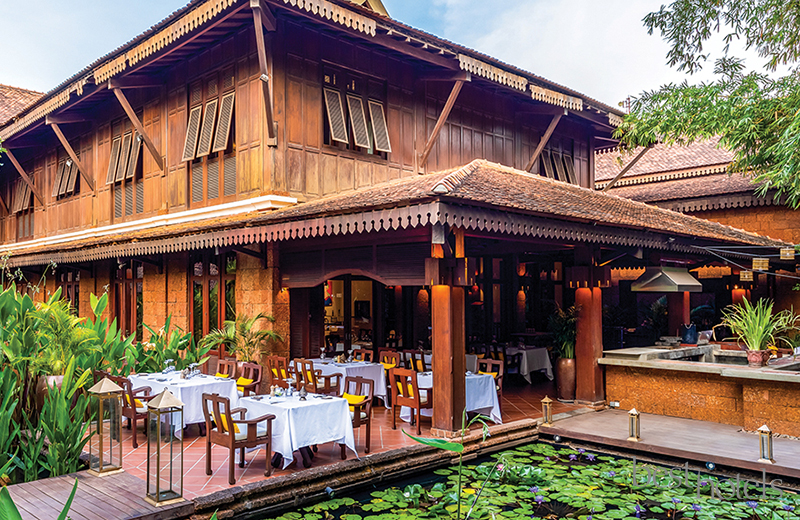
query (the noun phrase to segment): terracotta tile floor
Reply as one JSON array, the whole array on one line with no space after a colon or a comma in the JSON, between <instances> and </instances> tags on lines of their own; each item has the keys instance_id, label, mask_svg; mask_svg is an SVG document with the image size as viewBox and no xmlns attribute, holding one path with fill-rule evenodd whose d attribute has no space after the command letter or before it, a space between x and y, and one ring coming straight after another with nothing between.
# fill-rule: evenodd
<instances>
[{"instance_id":1,"label":"terracotta tile floor","mask_svg":"<svg viewBox=\"0 0 800 520\"><path fill-rule=\"evenodd\" d=\"M228 483L228 450L219 446L212 446L212 476L205 475L205 437L200 437L197 426L190 426L184 439L184 496L189 499L208 494L230 487ZM544 380L531 385L523 382L508 385L504 390L502 402L502 413L504 423L527 418L538 418L542 416L540 402L544 395L555 396L555 388L551 382ZM415 434L415 427L398 419L398 429L393 431L390 410L376 404L373 408L373 420L371 444L371 454L410 445L414 443L401 433L401 429ZM125 471L144 480L146 479L146 457L147 447L141 420L139 426L139 447L133 450L129 431L123 427L123 464ZM262 448L246 454L245 468L235 467L236 486L264 479L264 474L267 457ZM339 445L329 443L320 446L312 465L317 466L341 461ZM364 457L365 439L365 427L354 431L357 452ZM284 470L275 470L272 475L283 475L304 469L297 453L294 464ZM576 405L555 402L553 406L554 414L576 409ZM423 435L427 435L431 419L423 419L422 425ZM347 457L353 456L351 451Z\"/></svg>"}]
</instances>

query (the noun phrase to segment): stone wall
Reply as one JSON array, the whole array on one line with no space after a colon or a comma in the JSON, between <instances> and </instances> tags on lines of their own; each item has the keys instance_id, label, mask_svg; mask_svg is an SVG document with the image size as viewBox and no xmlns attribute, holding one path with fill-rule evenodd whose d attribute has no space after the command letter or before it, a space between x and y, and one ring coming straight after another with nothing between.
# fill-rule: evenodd
<instances>
[{"instance_id":1,"label":"stone wall","mask_svg":"<svg viewBox=\"0 0 800 520\"><path fill-rule=\"evenodd\" d=\"M606 389L608 401L618 401L623 410L635 408L640 412L709 421L740 426L746 430L753 431L766 423L775 433L800 436L800 385L782 382L732 378L715 374L629 367L606 366Z\"/></svg>"}]
</instances>

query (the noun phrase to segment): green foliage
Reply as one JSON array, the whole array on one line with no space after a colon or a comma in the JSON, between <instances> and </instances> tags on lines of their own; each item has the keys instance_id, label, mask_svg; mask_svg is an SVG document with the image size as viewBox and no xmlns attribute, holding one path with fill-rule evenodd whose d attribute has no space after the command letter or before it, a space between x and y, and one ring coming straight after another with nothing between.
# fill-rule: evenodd
<instances>
[{"instance_id":1,"label":"green foliage","mask_svg":"<svg viewBox=\"0 0 800 520\"><path fill-rule=\"evenodd\" d=\"M181 370L194 363L203 364L209 360L208 352L210 348L206 346L197 347L191 334L184 332L180 327L171 327L171 314L166 320L164 327L157 332L145 324L146 329L150 334L150 340L146 343L139 343L134 347L127 350L127 363L131 370L137 372L161 372L166 366L166 361L170 359L175 363L176 369Z\"/></svg>"},{"instance_id":2,"label":"green foliage","mask_svg":"<svg viewBox=\"0 0 800 520\"><path fill-rule=\"evenodd\" d=\"M87 413L90 398L84 393L77 392L88 383L91 371L87 369L80 374L76 374L75 360L73 357L67 364L61 388L49 387L40 418L40 425L46 438L49 443L43 467L47 469L52 477L78 471L79 458L84 446L89 442L91 435L86 435L93 417Z\"/></svg>"},{"instance_id":3,"label":"green foliage","mask_svg":"<svg viewBox=\"0 0 800 520\"><path fill-rule=\"evenodd\" d=\"M770 345L775 345L776 341L788 341L784 334L793 330L797 330L797 324L798 318L789 309L773 314L773 304L771 300L761 299L754 305L744 298L742 305L731 305L723 311L723 323L729 327L738 340L743 342L749 350L766 350Z\"/></svg>"},{"instance_id":4,"label":"green foliage","mask_svg":"<svg viewBox=\"0 0 800 520\"><path fill-rule=\"evenodd\" d=\"M777 0L677 0L644 18L644 22L650 33L658 31L671 47L667 56L669 64L690 73L698 71L712 57L703 46L719 33L726 44L722 55L714 60L715 80L693 85L687 81L663 86L656 90L643 93L633 100L630 113L616 133L628 145L645 146L658 141L683 144L720 135L720 145L736 153L728 172L752 175L758 193L765 196L770 189L776 189L776 199L785 194L789 203L796 208L800 203L800 125L800 72L796 67L800 54L800 18L796 3ZM741 40L746 48L756 50L765 61L761 70L746 71L742 60L730 55L728 43ZM792 68L783 77L772 74L782 64Z\"/></svg>"},{"instance_id":5,"label":"green foliage","mask_svg":"<svg viewBox=\"0 0 800 520\"><path fill-rule=\"evenodd\" d=\"M3 370L0 374L0 469L0 478L13 466L17 464L18 460L14 454L15 453L14 446L17 442L20 432L20 425L11 419L18 405L17 388L17 379L15 374L10 370Z\"/></svg>"},{"instance_id":6,"label":"green foliage","mask_svg":"<svg viewBox=\"0 0 800 520\"><path fill-rule=\"evenodd\" d=\"M555 311L550 316L548 320L548 329L552 333L554 342L558 350L559 356L566 359L575 359L575 347L577 336L577 324L579 309L574 305L564 310L560 306L556 306Z\"/></svg>"},{"instance_id":7,"label":"green foliage","mask_svg":"<svg viewBox=\"0 0 800 520\"><path fill-rule=\"evenodd\" d=\"M88 368L104 370L112 375L125 376L129 375L134 364L128 362L128 354L133 348L134 335L122 338L122 332L117 327L116 319L109 324L108 320L100 318L108 305L108 293L105 293L98 299L94 294L90 294L90 304L94 318L86 320L85 327L91 330L98 343L98 347L80 361L80 366Z\"/></svg>"},{"instance_id":8,"label":"green foliage","mask_svg":"<svg viewBox=\"0 0 800 520\"><path fill-rule=\"evenodd\" d=\"M58 288L55 292L47 301L40 304L34 312L38 325L37 329L42 348L37 363L37 367L50 375L64 375L66 369L70 359L75 358L79 359L94 353L99 353L98 340L92 328L84 326L85 320L76 316L69 301L61 298L61 288Z\"/></svg>"},{"instance_id":9,"label":"green foliage","mask_svg":"<svg viewBox=\"0 0 800 520\"><path fill-rule=\"evenodd\" d=\"M242 314L237 314L234 321L228 320L224 321L222 329L216 329L212 331L201 340L200 345L216 350L222 346L237 356L239 360L251 362L260 362L261 357L270 341L282 341L281 335L271 330L261 330L257 328L258 322L265 320L269 322L275 322L274 317L260 313L254 316L249 316Z\"/></svg>"}]
</instances>

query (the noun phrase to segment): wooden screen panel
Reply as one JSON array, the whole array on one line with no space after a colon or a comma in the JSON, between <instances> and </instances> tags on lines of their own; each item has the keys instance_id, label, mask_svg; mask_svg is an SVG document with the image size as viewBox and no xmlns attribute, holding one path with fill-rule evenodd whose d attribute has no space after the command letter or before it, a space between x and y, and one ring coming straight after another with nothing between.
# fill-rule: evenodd
<instances>
[{"instance_id":1,"label":"wooden screen panel","mask_svg":"<svg viewBox=\"0 0 800 520\"><path fill-rule=\"evenodd\" d=\"M337 90L324 89L326 105L326 109L330 130L331 139L343 143L348 144L349 142L341 95Z\"/></svg>"},{"instance_id":2,"label":"wooden screen panel","mask_svg":"<svg viewBox=\"0 0 800 520\"><path fill-rule=\"evenodd\" d=\"M127 163L125 177L127 179L133 179L138 165L141 154L142 146L142 138L134 131L133 138L129 159Z\"/></svg>"},{"instance_id":3,"label":"wooden screen panel","mask_svg":"<svg viewBox=\"0 0 800 520\"><path fill-rule=\"evenodd\" d=\"M62 177L65 169L66 161L63 161L58 164L55 177L53 183L51 195L54 198L58 196Z\"/></svg>"},{"instance_id":4,"label":"wooden screen panel","mask_svg":"<svg viewBox=\"0 0 800 520\"><path fill-rule=\"evenodd\" d=\"M563 182L570 183L564 168L564 164L561 153L552 152L552 158L555 165L555 169L557 174L557 179Z\"/></svg>"},{"instance_id":5,"label":"wooden screen panel","mask_svg":"<svg viewBox=\"0 0 800 520\"><path fill-rule=\"evenodd\" d=\"M211 151L213 139L213 134L219 100L218 99L214 99L206 103L201 132L200 131L199 142L197 148L196 157L202 157L208 155Z\"/></svg>"},{"instance_id":6,"label":"wooden screen panel","mask_svg":"<svg viewBox=\"0 0 800 520\"><path fill-rule=\"evenodd\" d=\"M203 202L203 166L201 162L192 163L191 172L191 199L193 203Z\"/></svg>"},{"instance_id":7,"label":"wooden screen panel","mask_svg":"<svg viewBox=\"0 0 800 520\"><path fill-rule=\"evenodd\" d=\"M65 190L67 194L71 194L75 192L76 184L79 171L77 166L74 162L70 169L68 178L65 184Z\"/></svg>"},{"instance_id":8,"label":"wooden screen panel","mask_svg":"<svg viewBox=\"0 0 800 520\"><path fill-rule=\"evenodd\" d=\"M185 142L181 161L184 162L190 161L194 159L196 150L203 107L201 106L192 107L189 115Z\"/></svg>"},{"instance_id":9,"label":"wooden screen panel","mask_svg":"<svg viewBox=\"0 0 800 520\"><path fill-rule=\"evenodd\" d=\"M224 156L223 167L224 196L231 196L236 194L236 187L237 183L236 174L236 157L233 155Z\"/></svg>"},{"instance_id":10,"label":"wooden screen panel","mask_svg":"<svg viewBox=\"0 0 800 520\"><path fill-rule=\"evenodd\" d=\"M567 175L568 181L573 184L578 184L578 182L575 174L573 158L564 154L563 158L565 170Z\"/></svg>"},{"instance_id":11,"label":"wooden screen panel","mask_svg":"<svg viewBox=\"0 0 800 520\"><path fill-rule=\"evenodd\" d=\"M136 197L136 213L144 213L144 181L140 180L135 183Z\"/></svg>"},{"instance_id":12,"label":"wooden screen panel","mask_svg":"<svg viewBox=\"0 0 800 520\"><path fill-rule=\"evenodd\" d=\"M125 204L125 215L129 216L133 214L134 195L133 184L131 183L127 183L124 188Z\"/></svg>"},{"instance_id":13,"label":"wooden screen panel","mask_svg":"<svg viewBox=\"0 0 800 520\"><path fill-rule=\"evenodd\" d=\"M125 178L126 168L127 167L130 155L133 136L131 132L128 132L123 135L119 158L115 176L115 181L121 181Z\"/></svg>"},{"instance_id":14,"label":"wooden screen panel","mask_svg":"<svg viewBox=\"0 0 800 520\"><path fill-rule=\"evenodd\" d=\"M107 175L106 184L111 184L115 182L115 178L121 143L121 137L117 137L112 140L109 164Z\"/></svg>"},{"instance_id":15,"label":"wooden screen panel","mask_svg":"<svg viewBox=\"0 0 800 520\"><path fill-rule=\"evenodd\" d=\"M347 95L347 100L355 144L362 148L370 148L370 140L362 98L350 95Z\"/></svg>"},{"instance_id":16,"label":"wooden screen panel","mask_svg":"<svg viewBox=\"0 0 800 520\"><path fill-rule=\"evenodd\" d=\"M211 152L217 152L226 150L228 146L230 130L234 111L234 104L235 92L230 92L222 97L218 124L213 147Z\"/></svg>"},{"instance_id":17,"label":"wooden screen panel","mask_svg":"<svg viewBox=\"0 0 800 520\"><path fill-rule=\"evenodd\" d=\"M214 199L219 197L219 186L220 162L218 158L214 158L208 160L207 167L207 199Z\"/></svg>"},{"instance_id":18,"label":"wooden screen panel","mask_svg":"<svg viewBox=\"0 0 800 520\"><path fill-rule=\"evenodd\" d=\"M123 195L121 186L118 186L113 189L114 195L114 218L117 219L122 218L123 214Z\"/></svg>"},{"instance_id":19,"label":"wooden screen panel","mask_svg":"<svg viewBox=\"0 0 800 520\"><path fill-rule=\"evenodd\" d=\"M543 170L548 178L555 179L555 173L553 169L553 166L549 151L545 150L541 152L541 159L543 166Z\"/></svg>"}]
</instances>

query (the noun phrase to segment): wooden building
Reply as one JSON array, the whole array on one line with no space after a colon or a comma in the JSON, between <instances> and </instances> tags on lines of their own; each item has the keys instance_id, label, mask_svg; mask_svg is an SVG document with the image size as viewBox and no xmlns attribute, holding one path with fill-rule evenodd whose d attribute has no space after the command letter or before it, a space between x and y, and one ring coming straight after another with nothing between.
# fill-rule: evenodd
<instances>
[{"instance_id":1,"label":"wooden building","mask_svg":"<svg viewBox=\"0 0 800 520\"><path fill-rule=\"evenodd\" d=\"M322 345L433 345L436 428L454 431L463 405L464 350L467 337L507 339L512 332L543 327L552 305L576 302L584 309L578 329L578 398L586 403L603 401L602 373L596 361L602 352L601 291L608 282L606 261L622 254L692 263L705 257L698 245L732 243L776 247L777 241L593 191L594 152L608 145L622 113L577 92L388 18L374 0L193 0L184 8L70 78L0 127L7 158L0 170L0 236L9 267L33 283L46 271L46 291L61 287L82 314L88 312L89 294L110 291L110 311L129 334L141 334L142 322L158 328L170 314L173 323L201 336L237 313L267 312L285 341L273 348L284 354L314 356Z\"/></svg>"}]
</instances>

